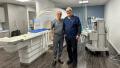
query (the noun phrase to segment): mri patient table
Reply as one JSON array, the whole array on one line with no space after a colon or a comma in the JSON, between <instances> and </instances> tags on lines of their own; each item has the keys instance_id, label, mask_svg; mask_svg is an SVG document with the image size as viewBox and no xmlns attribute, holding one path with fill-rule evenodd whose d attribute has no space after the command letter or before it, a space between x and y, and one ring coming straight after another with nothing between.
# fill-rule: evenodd
<instances>
[{"instance_id":1,"label":"mri patient table","mask_svg":"<svg viewBox=\"0 0 120 68\"><path fill-rule=\"evenodd\" d=\"M5 50L5 51L9 52L13 52L18 51L20 59L20 62L23 63L29 64L30 63L36 59L42 54L48 50L48 46L50 42L48 41L50 41L49 36L49 32L51 31L47 30L44 30L40 31L39 29L39 32L35 31L30 32L27 34L22 35L9 38L8 37L0 38L0 46L2 46Z\"/></svg>"}]
</instances>

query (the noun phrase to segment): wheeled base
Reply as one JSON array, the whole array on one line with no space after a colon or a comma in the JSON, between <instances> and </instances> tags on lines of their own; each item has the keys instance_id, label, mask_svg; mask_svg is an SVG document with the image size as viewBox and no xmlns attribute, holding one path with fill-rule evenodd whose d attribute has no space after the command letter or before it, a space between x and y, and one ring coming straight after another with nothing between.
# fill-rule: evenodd
<instances>
[{"instance_id":1,"label":"wheeled base","mask_svg":"<svg viewBox=\"0 0 120 68\"><path fill-rule=\"evenodd\" d=\"M118 54L109 58L113 60L115 61L119 61L120 63L120 54Z\"/></svg>"},{"instance_id":2,"label":"wheeled base","mask_svg":"<svg viewBox=\"0 0 120 68\"><path fill-rule=\"evenodd\" d=\"M93 47L91 44L87 44L85 48L86 50L87 51L94 55L99 55L104 53L106 56L109 56L109 49L107 48L103 48L101 49Z\"/></svg>"}]
</instances>

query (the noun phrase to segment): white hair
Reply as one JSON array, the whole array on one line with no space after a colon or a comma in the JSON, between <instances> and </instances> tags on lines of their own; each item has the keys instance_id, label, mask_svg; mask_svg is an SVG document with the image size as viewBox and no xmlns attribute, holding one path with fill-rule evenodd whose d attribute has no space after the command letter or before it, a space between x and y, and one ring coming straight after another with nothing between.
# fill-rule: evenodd
<instances>
[{"instance_id":1,"label":"white hair","mask_svg":"<svg viewBox=\"0 0 120 68\"><path fill-rule=\"evenodd\" d=\"M71 7L67 7L66 10L66 11L70 11L68 10L72 11L72 8Z\"/></svg>"},{"instance_id":2,"label":"white hair","mask_svg":"<svg viewBox=\"0 0 120 68\"><path fill-rule=\"evenodd\" d=\"M62 15L62 11L58 10L57 9L56 13L61 13Z\"/></svg>"}]
</instances>

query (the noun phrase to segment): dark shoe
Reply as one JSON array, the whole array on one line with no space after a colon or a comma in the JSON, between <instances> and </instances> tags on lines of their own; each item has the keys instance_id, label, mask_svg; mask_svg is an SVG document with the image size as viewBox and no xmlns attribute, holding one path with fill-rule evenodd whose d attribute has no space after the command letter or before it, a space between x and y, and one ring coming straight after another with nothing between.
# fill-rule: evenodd
<instances>
[{"instance_id":1,"label":"dark shoe","mask_svg":"<svg viewBox=\"0 0 120 68\"><path fill-rule=\"evenodd\" d=\"M61 64L65 63L59 59L58 62Z\"/></svg>"},{"instance_id":2,"label":"dark shoe","mask_svg":"<svg viewBox=\"0 0 120 68\"><path fill-rule=\"evenodd\" d=\"M72 64L72 61L68 60L70 61L67 61L68 66L69 65Z\"/></svg>"},{"instance_id":3,"label":"dark shoe","mask_svg":"<svg viewBox=\"0 0 120 68\"><path fill-rule=\"evenodd\" d=\"M56 66L56 63L58 62L54 61L52 62L52 66Z\"/></svg>"},{"instance_id":4,"label":"dark shoe","mask_svg":"<svg viewBox=\"0 0 120 68\"><path fill-rule=\"evenodd\" d=\"M77 68L77 63L73 63L73 68Z\"/></svg>"}]
</instances>

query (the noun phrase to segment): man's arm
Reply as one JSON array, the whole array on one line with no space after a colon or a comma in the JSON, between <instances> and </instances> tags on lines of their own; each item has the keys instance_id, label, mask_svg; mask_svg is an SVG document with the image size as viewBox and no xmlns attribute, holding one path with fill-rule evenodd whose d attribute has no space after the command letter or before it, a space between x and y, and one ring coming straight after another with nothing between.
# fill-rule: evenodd
<instances>
[{"instance_id":1,"label":"man's arm","mask_svg":"<svg viewBox=\"0 0 120 68\"><path fill-rule=\"evenodd\" d=\"M51 36L53 41L54 34L54 30L55 24L54 26L54 21L51 21Z\"/></svg>"},{"instance_id":2,"label":"man's arm","mask_svg":"<svg viewBox=\"0 0 120 68\"><path fill-rule=\"evenodd\" d=\"M79 18L78 19L78 23L77 21L78 27L78 34L77 32L78 36L80 36L82 29L81 22Z\"/></svg>"},{"instance_id":3,"label":"man's arm","mask_svg":"<svg viewBox=\"0 0 120 68\"><path fill-rule=\"evenodd\" d=\"M65 19L63 19L63 34L65 34Z\"/></svg>"}]
</instances>

